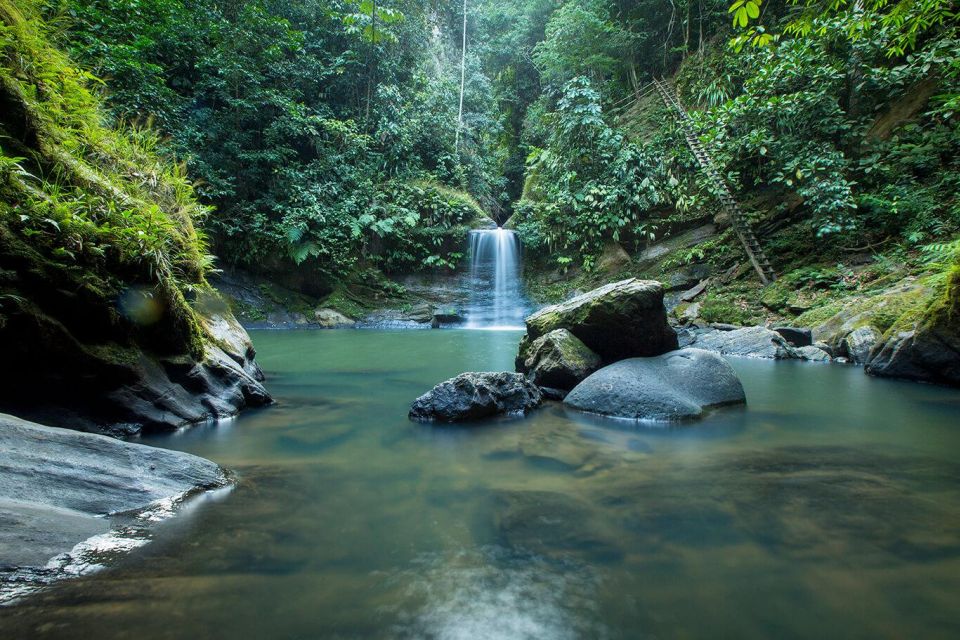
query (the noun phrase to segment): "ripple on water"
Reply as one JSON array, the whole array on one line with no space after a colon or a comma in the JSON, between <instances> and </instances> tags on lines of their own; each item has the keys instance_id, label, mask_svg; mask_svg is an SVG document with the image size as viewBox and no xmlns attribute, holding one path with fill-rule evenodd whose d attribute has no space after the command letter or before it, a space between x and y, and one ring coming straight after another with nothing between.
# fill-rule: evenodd
<instances>
[{"instance_id":1,"label":"ripple on water","mask_svg":"<svg viewBox=\"0 0 960 640\"><path fill-rule=\"evenodd\" d=\"M477 551L464 551L454 554L426 554L419 556L413 568L393 577L405 586L407 600L420 603L413 613L394 612L402 620L395 630L399 638L427 638L435 640L520 640L531 639L572 640L576 638L605 638L609 635L599 620L595 608L596 579L587 567L570 563L556 563L531 554L519 554L498 546L487 546Z\"/></svg>"}]
</instances>

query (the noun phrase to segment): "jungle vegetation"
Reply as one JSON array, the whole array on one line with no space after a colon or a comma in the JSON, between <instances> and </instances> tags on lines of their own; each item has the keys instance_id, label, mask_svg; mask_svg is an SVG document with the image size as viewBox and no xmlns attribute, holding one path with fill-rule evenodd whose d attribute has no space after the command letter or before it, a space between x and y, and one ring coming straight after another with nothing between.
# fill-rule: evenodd
<instances>
[{"instance_id":1,"label":"jungle vegetation","mask_svg":"<svg viewBox=\"0 0 960 640\"><path fill-rule=\"evenodd\" d=\"M615 241L632 253L718 211L717 199L697 167L674 120L648 89L652 77L670 79L735 194L761 225L771 258L780 271L803 269L834 284L843 282L843 268L816 274L856 249L921 268L952 262L960 223L960 68L956 8L951 0L836 2L809 0L489 0L463 3L419 0L4 0L4 74L23 79L23 45L14 39L18 14L36 26L36 35L58 49L57 72L69 70L67 81L32 78L32 91L66 100L82 95L85 132L141 147L162 165L178 204L158 207L168 217L191 220L169 238L200 228L186 250L148 246L140 252L150 267L202 277L214 252L221 266L235 265L264 272L301 271L329 284L366 270L388 273L454 268L463 257L463 231L488 216L519 231L529 255L549 268L593 270L605 247ZM1 138L5 176L31 190L60 186L57 171L31 172L16 146ZM31 213L21 233L66 237L64 215ZM732 239L703 249L697 259L732 260L740 251ZM122 255L139 252L117 233L115 252ZM76 260L77 250L57 245L57 259ZM462 60L464 64L463 116L457 114ZM55 138L70 150L85 143Z\"/></svg>"}]
</instances>

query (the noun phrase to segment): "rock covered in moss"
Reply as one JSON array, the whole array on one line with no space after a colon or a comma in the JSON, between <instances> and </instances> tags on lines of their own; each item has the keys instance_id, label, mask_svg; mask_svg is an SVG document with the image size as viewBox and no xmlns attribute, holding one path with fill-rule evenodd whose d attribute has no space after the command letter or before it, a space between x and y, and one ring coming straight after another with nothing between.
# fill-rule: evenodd
<instances>
[{"instance_id":1,"label":"rock covered in moss","mask_svg":"<svg viewBox=\"0 0 960 640\"><path fill-rule=\"evenodd\" d=\"M522 415L541 404L543 398L540 389L522 374L509 372L466 372L437 385L431 390L414 401L409 412L409 419L424 422L461 422L477 420L503 414Z\"/></svg>"},{"instance_id":2,"label":"rock covered in moss","mask_svg":"<svg viewBox=\"0 0 960 640\"><path fill-rule=\"evenodd\" d=\"M317 324L322 328L335 328L350 327L356 325L355 321L336 310L328 308L321 308L314 311L314 317Z\"/></svg>"},{"instance_id":3,"label":"rock covered in moss","mask_svg":"<svg viewBox=\"0 0 960 640\"><path fill-rule=\"evenodd\" d=\"M522 362L518 363L518 371L525 373L539 386L555 389L566 390L571 389L601 366L601 358L567 329L557 329L539 337L531 343Z\"/></svg>"},{"instance_id":4,"label":"rock covered in moss","mask_svg":"<svg viewBox=\"0 0 960 640\"><path fill-rule=\"evenodd\" d=\"M668 324L663 301L663 286L658 282L632 278L606 285L556 305L549 306L526 318L527 333L521 345L521 357L525 358L533 342L554 330L565 328L607 363L630 357L658 355L676 349L678 345L676 334Z\"/></svg>"},{"instance_id":5,"label":"rock covered in moss","mask_svg":"<svg viewBox=\"0 0 960 640\"><path fill-rule=\"evenodd\" d=\"M701 417L706 408L744 403L746 399L742 385L729 363L717 354L699 349L688 348L649 358L633 358L621 361L597 371L574 388L564 401L567 406L589 412L614 417L644 420L670 421Z\"/></svg>"},{"instance_id":6,"label":"rock covered in moss","mask_svg":"<svg viewBox=\"0 0 960 640\"><path fill-rule=\"evenodd\" d=\"M901 378L960 386L960 266L956 266L951 273L945 290L933 300L919 317L912 315L901 317L887 332L871 353L866 366L867 373L879 376Z\"/></svg>"}]
</instances>

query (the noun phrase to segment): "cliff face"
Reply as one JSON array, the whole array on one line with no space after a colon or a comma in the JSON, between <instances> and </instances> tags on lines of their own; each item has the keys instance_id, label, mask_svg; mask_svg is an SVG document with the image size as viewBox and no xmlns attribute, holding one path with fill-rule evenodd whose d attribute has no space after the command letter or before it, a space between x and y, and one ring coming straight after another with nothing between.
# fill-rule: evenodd
<instances>
[{"instance_id":1,"label":"cliff face","mask_svg":"<svg viewBox=\"0 0 960 640\"><path fill-rule=\"evenodd\" d=\"M0 408L59 426L117 433L173 428L192 422L233 414L242 407L270 402L248 337L206 282L212 260L193 222L205 213L181 168L155 153L156 140L148 132L118 129L106 124L96 95L88 89L91 79L51 44L45 26L29 1L0 0L0 345L8 374L0 390Z\"/></svg>"}]
</instances>

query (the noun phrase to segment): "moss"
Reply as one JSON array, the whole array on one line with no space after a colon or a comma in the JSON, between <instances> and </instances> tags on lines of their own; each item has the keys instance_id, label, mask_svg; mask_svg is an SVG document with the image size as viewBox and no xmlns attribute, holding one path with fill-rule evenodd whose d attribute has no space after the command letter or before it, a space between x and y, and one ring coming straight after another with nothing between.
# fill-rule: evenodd
<instances>
[{"instance_id":1,"label":"moss","mask_svg":"<svg viewBox=\"0 0 960 640\"><path fill-rule=\"evenodd\" d=\"M138 363L141 356L140 350L129 346L122 345L115 343L109 343L98 345L87 345L86 348L88 352L101 361L111 364L123 366L134 366Z\"/></svg>"},{"instance_id":2,"label":"moss","mask_svg":"<svg viewBox=\"0 0 960 640\"><path fill-rule=\"evenodd\" d=\"M352 319L359 319L366 315L372 308L372 307L351 297L347 291L343 289L337 289L322 301L322 307L333 309Z\"/></svg>"},{"instance_id":3,"label":"moss","mask_svg":"<svg viewBox=\"0 0 960 640\"><path fill-rule=\"evenodd\" d=\"M111 299L118 292L131 287L153 288L167 310L162 323L151 330L129 329L152 345L170 353L187 353L199 358L204 352L204 333L186 297L205 285L210 263L204 239L192 222L207 211L198 203L183 168L156 155L157 137L148 131L105 127L99 98L88 88L92 79L54 46L50 28L42 19L38 3L27 0L0 0L0 191L4 233L29 246L29 251L17 251L18 242L3 241L4 259L17 262L21 279L43 280L55 293L46 296L45 309L70 309L77 291L87 296L86 307L100 306L87 318L62 318L76 331L91 333L117 330Z\"/></svg>"},{"instance_id":4,"label":"moss","mask_svg":"<svg viewBox=\"0 0 960 640\"><path fill-rule=\"evenodd\" d=\"M835 316L843 310L845 306L843 302L837 302L833 301L805 312L797 317L796 321L800 326L811 327L816 327L826 322Z\"/></svg>"},{"instance_id":5,"label":"moss","mask_svg":"<svg viewBox=\"0 0 960 640\"><path fill-rule=\"evenodd\" d=\"M765 287L760 298L761 303L768 308L775 311L783 311L789 306L794 293L793 289L787 285L785 281L781 279Z\"/></svg>"}]
</instances>

